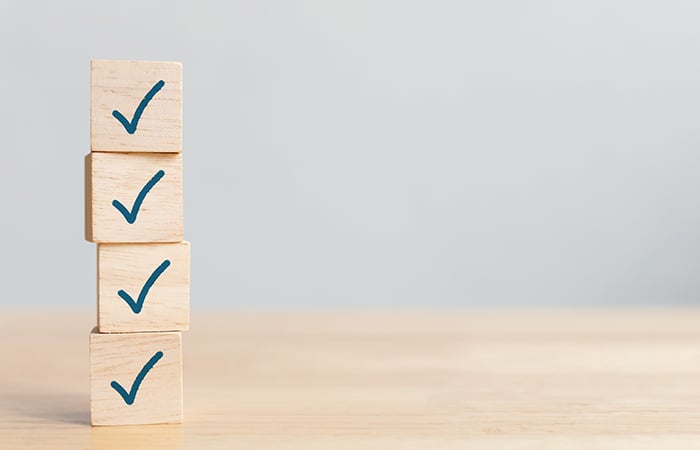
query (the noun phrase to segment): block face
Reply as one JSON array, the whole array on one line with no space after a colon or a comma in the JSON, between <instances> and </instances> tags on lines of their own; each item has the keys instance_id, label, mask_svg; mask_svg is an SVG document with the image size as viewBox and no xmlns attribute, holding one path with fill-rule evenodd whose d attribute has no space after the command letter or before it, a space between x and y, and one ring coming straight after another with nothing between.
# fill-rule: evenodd
<instances>
[{"instance_id":1,"label":"block face","mask_svg":"<svg viewBox=\"0 0 700 450\"><path fill-rule=\"evenodd\" d=\"M97 60L91 62L91 150L102 152L158 152L175 153L182 151L182 64L175 62L116 61L105 61ZM121 115L127 126L114 116L114 111Z\"/></svg>"},{"instance_id":2,"label":"block face","mask_svg":"<svg viewBox=\"0 0 700 450\"><path fill-rule=\"evenodd\" d=\"M180 154L91 153L86 158L86 207L86 240L94 242L131 243L144 242L180 242L184 239L183 214L183 197L182 158ZM115 199L120 206L115 206Z\"/></svg>"},{"instance_id":3,"label":"block face","mask_svg":"<svg viewBox=\"0 0 700 450\"><path fill-rule=\"evenodd\" d=\"M126 425L168 423L181 423L183 418L182 393L182 353L181 336L180 332L104 334L96 333L94 329L90 336L90 387L91 421L93 425ZM113 385L115 381L123 390L122 394Z\"/></svg>"},{"instance_id":4,"label":"block face","mask_svg":"<svg viewBox=\"0 0 700 450\"><path fill-rule=\"evenodd\" d=\"M161 244L98 244L98 329L100 333L119 332L178 331L188 330L189 326L190 247L188 242Z\"/></svg>"}]
</instances>

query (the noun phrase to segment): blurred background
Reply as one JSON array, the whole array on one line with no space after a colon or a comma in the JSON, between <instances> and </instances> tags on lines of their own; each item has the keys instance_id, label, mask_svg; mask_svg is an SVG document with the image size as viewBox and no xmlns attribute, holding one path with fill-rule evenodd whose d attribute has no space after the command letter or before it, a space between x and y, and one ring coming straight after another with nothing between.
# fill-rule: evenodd
<instances>
[{"instance_id":1,"label":"blurred background","mask_svg":"<svg viewBox=\"0 0 700 450\"><path fill-rule=\"evenodd\" d=\"M95 308L95 245L83 241L83 156L89 152L89 59L177 60L184 64L185 235L192 243L192 309L318 309L700 305L700 58L700 3L692 1L335 1L82 1L36 2L0 1L0 274L2 308Z\"/></svg>"}]
</instances>

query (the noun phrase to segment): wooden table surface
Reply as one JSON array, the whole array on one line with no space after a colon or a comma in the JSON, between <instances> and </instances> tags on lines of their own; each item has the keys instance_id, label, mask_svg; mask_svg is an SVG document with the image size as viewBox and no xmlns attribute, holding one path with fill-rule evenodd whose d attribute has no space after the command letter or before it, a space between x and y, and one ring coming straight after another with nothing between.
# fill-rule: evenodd
<instances>
[{"instance_id":1,"label":"wooden table surface","mask_svg":"<svg viewBox=\"0 0 700 450\"><path fill-rule=\"evenodd\" d=\"M89 424L88 383L88 336L95 317L84 313L0 312L0 449L247 449L428 449L477 448L509 449L550 448L700 449L700 310L504 311L489 312L333 313L192 313L192 330L184 334L185 418L184 425L92 428Z\"/></svg>"}]
</instances>

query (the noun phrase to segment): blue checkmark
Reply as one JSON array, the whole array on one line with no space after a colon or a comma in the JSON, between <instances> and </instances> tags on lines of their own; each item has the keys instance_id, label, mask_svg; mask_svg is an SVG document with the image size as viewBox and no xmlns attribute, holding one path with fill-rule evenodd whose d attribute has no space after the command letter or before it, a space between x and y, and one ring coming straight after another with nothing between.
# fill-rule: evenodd
<instances>
[{"instance_id":1,"label":"blue checkmark","mask_svg":"<svg viewBox=\"0 0 700 450\"><path fill-rule=\"evenodd\" d=\"M136 395L143 380L148 373L153 367L163 356L163 351L157 351L143 367L137 375L131 387L130 392L128 392L116 381L112 381L110 385L123 399L127 405L133 405Z\"/></svg>"},{"instance_id":2,"label":"blue checkmark","mask_svg":"<svg viewBox=\"0 0 700 450\"><path fill-rule=\"evenodd\" d=\"M170 261L166 259L155 269L141 289L137 301L134 301L132 297L128 293L123 290L119 290L117 293L129 306L135 314L139 314L142 310L145 299L150 289L163 272L171 265Z\"/></svg>"},{"instance_id":3,"label":"blue checkmark","mask_svg":"<svg viewBox=\"0 0 700 450\"><path fill-rule=\"evenodd\" d=\"M140 208L146 196L153 187L165 176L165 172L163 170L159 170L146 184L141 190L135 199L131 212L120 202L116 199L112 201L112 205L121 213L129 224L133 224L136 220Z\"/></svg>"},{"instance_id":4,"label":"blue checkmark","mask_svg":"<svg viewBox=\"0 0 700 450\"><path fill-rule=\"evenodd\" d=\"M160 80L151 88L141 101L135 111L130 123L118 110L114 110L112 114L123 126L130 135L135 133L140 119L146 107L156 94L162 89L165 84L163 80Z\"/></svg>"}]
</instances>

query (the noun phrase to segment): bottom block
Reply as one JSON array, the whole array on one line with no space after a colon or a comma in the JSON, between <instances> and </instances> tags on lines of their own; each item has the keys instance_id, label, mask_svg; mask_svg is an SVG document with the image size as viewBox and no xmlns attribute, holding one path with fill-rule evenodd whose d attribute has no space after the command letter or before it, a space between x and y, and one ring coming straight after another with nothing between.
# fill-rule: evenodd
<instances>
[{"instance_id":1,"label":"bottom block","mask_svg":"<svg viewBox=\"0 0 700 450\"><path fill-rule=\"evenodd\" d=\"M93 329L90 338L90 387L91 421L92 425L123 425L173 423L181 423L183 419L182 388L182 349L180 332L102 334Z\"/></svg>"}]
</instances>

